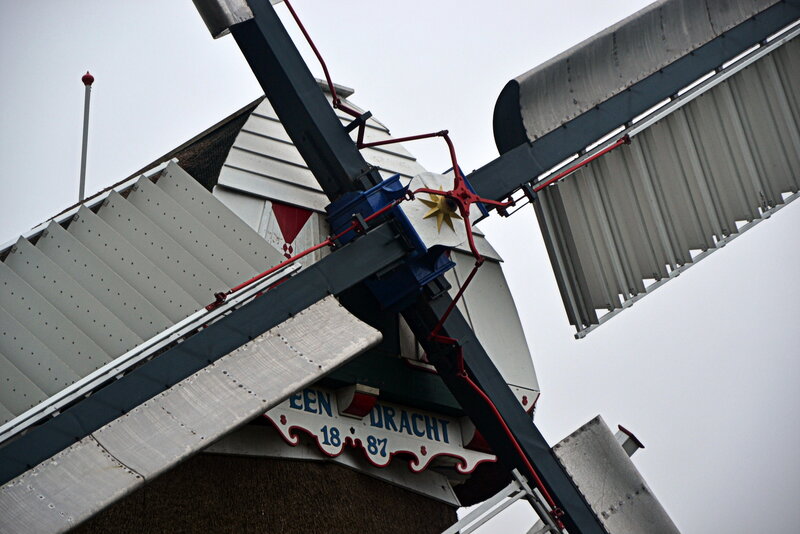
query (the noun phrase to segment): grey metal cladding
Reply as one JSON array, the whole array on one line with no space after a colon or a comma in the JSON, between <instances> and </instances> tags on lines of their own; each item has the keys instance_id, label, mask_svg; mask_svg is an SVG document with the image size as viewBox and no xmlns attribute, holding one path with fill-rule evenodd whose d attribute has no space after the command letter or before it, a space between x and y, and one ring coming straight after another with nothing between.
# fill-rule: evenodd
<instances>
[{"instance_id":1,"label":"grey metal cladding","mask_svg":"<svg viewBox=\"0 0 800 534\"><path fill-rule=\"evenodd\" d=\"M800 86L796 66L800 51L800 31L794 30L762 54L742 59L741 67L716 81L713 76L698 86L697 93L675 99L675 108L630 126L631 142L595 160L539 193L538 216L570 322L581 331L604 321L595 310L620 310L677 274L798 196L800 177Z\"/></svg>"},{"instance_id":2,"label":"grey metal cladding","mask_svg":"<svg viewBox=\"0 0 800 534\"><path fill-rule=\"evenodd\" d=\"M352 355L359 353L378 341L381 334L357 320L343 309L333 297L328 297L171 388L94 433L96 439L126 465L150 479L178 461L217 439L231 429L264 412L298 389L330 371ZM353 336L335 336L343 325Z\"/></svg>"},{"instance_id":3,"label":"grey metal cladding","mask_svg":"<svg viewBox=\"0 0 800 534\"><path fill-rule=\"evenodd\" d=\"M0 322L3 326L0 335L0 350L11 364L12 364L35 384L37 388L49 395L53 395L68 385L73 383L80 378L78 374L70 368L33 333L23 326L4 310L0 307Z\"/></svg>"},{"instance_id":4,"label":"grey metal cladding","mask_svg":"<svg viewBox=\"0 0 800 534\"><path fill-rule=\"evenodd\" d=\"M661 0L652 4L537 67L517 77L511 82L519 85L519 114L529 140L533 141L647 77L756 14L779 2L779 0Z\"/></svg>"},{"instance_id":5,"label":"grey metal cladding","mask_svg":"<svg viewBox=\"0 0 800 534\"><path fill-rule=\"evenodd\" d=\"M286 142L292 144L291 140L273 110L262 103L258 109L252 113L242 130L255 134ZM374 122L369 121L364 132L364 142L367 143L391 139L392 137L385 128L376 126ZM382 151L410 160L416 161L413 155L401 144L391 144L378 147ZM349 119L342 118L343 123L348 123ZM356 140L357 131L351 134Z\"/></svg>"},{"instance_id":6,"label":"grey metal cladding","mask_svg":"<svg viewBox=\"0 0 800 534\"><path fill-rule=\"evenodd\" d=\"M160 228L164 234L169 236L204 267L214 274L227 286L231 287L255 274L255 270L240 257L221 239L209 231L177 202L154 184L147 178L142 178L132 188L127 198L128 202L135 207Z\"/></svg>"},{"instance_id":7,"label":"grey metal cladding","mask_svg":"<svg viewBox=\"0 0 800 534\"><path fill-rule=\"evenodd\" d=\"M116 192L112 192L97 214L103 220L125 237L127 241L145 255L198 302L207 303L213 300L213 293L225 289L229 286L206 267L148 217Z\"/></svg>"},{"instance_id":8,"label":"grey metal cladding","mask_svg":"<svg viewBox=\"0 0 800 534\"><path fill-rule=\"evenodd\" d=\"M82 206L70 223L67 231L113 270L125 279L131 286L174 323L188 316L201 306L201 302L196 300L175 281L144 254L131 244L119 233L88 208Z\"/></svg>"},{"instance_id":9,"label":"grey metal cladding","mask_svg":"<svg viewBox=\"0 0 800 534\"><path fill-rule=\"evenodd\" d=\"M94 438L88 436L0 488L0 532L30 532L45 533L65 532L100 510L107 504L123 496L142 482L142 478L118 461L99 445Z\"/></svg>"},{"instance_id":10,"label":"grey metal cladding","mask_svg":"<svg viewBox=\"0 0 800 534\"><path fill-rule=\"evenodd\" d=\"M156 184L195 217L209 231L221 239L254 269L260 272L283 261L283 256L271 246L253 229L237 216L217 198L210 194L197 182L178 166L170 166L161 173Z\"/></svg>"},{"instance_id":11,"label":"grey metal cladding","mask_svg":"<svg viewBox=\"0 0 800 534\"><path fill-rule=\"evenodd\" d=\"M14 414L6 408L4 404L3 405L3 400L4 394L0 394L0 425L14 418Z\"/></svg>"},{"instance_id":12,"label":"grey metal cladding","mask_svg":"<svg viewBox=\"0 0 800 534\"><path fill-rule=\"evenodd\" d=\"M251 114L237 136L219 176L218 184L232 189L257 195L284 203L306 207L321 212L329 202L278 119L269 102L265 98ZM363 149L362 154L367 162L377 167L384 178L397 173L409 177L425 171L407 150L398 144ZM365 133L365 142L390 139L389 131L373 118L368 121ZM345 116L338 116L344 125L352 119Z\"/></svg>"},{"instance_id":13,"label":"grey metal cladding","mask_svg":"<svg viewBox=\"0 0 800 534\"><path fill-rule=\"evenodd\" d=\"M67 317L109 355L121 354L140 343L144 340L130 330L121 320L112 313L70 276L59 267L42 252L25 239L20 238L5 260L5 264L13 270L49 302ZM47 324L43 327L39 332L48 330Z\"/></svg>"},{"instance_id":14,"label":"grey metal cladding","mask_svg":"<svg viewBox=\"0 0 800 534\"><path fill-rule=\"evenodd\" d=\"M161 185L154 184L149 177L142 177L118 192L114 190L93 210L82 205L70 219L50 223L38 232L17 240L0 263L0 353L4 353L0 383L12 379L18 386L0 396L4 420L8 412L16 417L46 396L53 395L117 357L177 323L214 299L214 292L227 289L278 263L282 258L271 246L173 162L157 173Z\"/></svg>"},{"instance_id":15,"label":"grey metal cladding","mask_svg":"<svg viewBox=\"0 0 800 534\"><path fill-rule=\"evenodd\" d=\"M49 396L33 383L28 377L8 360L4 354L0 351L0 404L3 408L3 423L31 408Z\"/></svg>"},{"instance_id":16,"label":"grey metal cladding","mask_svg":"<svg viewBox=\"0 0 800 534\"><path fill-rule=\"evenodd\" d=\"M594 512L610 534L678 534L678 529L601 417L599 415L553 447L554 454L572 480L586 499Z\"/></svg>"},{"instance_id":17,"label":"grey metal cladding","mask_svg":"<svg viewBox=\"0 0 800 534\"><path fill-rule=\"evenodd\" d=\"M101 509L247 421L263 413L287 397L380 341L382 334L352 316L331 296L315 304L99 429L76 444L14 479L0 489L0 531L59 532L75 526ZM349 332L348 336L337 335L343 329Z\"/></svg>"},{"instance_id":18,"label":"grey metal cladding","mask_svg":"<svg viewBox=\"0 0 800 534\"><path fill-rule=\"evenodd\" d=\"M96 256L75 237L56 222L51 222L38 240L36 246L46 255L73 278L142 339L148 339L171 325L171 321L123 278Z\"/></svg>"},{"instance_id":19,"label":"grey metal cladding","mask_svg":"<svg viewBox=\"0 0 800 534\"><path fill-rule=\"evenodd\" d=\"M0 306L28 330L37 333L41 340L72 369L81 376L88 374L101 366L110 359L108 354L67 317L30 286L4 263L0 262Z\"/></svg>"}]
</instances>

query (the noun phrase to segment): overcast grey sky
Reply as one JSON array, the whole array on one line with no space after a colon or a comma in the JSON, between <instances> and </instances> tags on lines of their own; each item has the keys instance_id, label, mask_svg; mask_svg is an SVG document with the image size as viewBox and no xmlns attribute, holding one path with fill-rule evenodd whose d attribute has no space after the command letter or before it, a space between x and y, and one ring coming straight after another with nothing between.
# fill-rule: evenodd
<instances>
[{"instance_id":1,"label":"overcast grey sky","mask_svg":"<svg viewBox=\"0 0 800 534\"><path fill-rule=\"evenodd\" d=\"M523 210L509 220L487 220L482 227L506 261L505 269L523 321L543 392L536 421L552 444L600 412L612 427L622 422L648 446L634 460L683 533L797 531L800 511L795 501L800 489L800 422L796 392L800 376L800 280L800 206L792 205L580 341L572 337L532 210ZM86 1L0 0L0 72L4 73L0 102L0 241L5 242L73 203L77 197L83 93L80 77L89 68L95 76L91 122L87 192L93 192L128 175L262 94L231 37L213 41L189 0ZM336 82L356 88L353 101L370 110L398 136L449 128L465 171L496 158L490 117L497 95L508 80L646 5L647 0L579 0L507 2L437 1L376 2L295 0L295 5L328 60ZM431 141L406 146L432 171L448 168L447 155L440 143Z\"/></svg>"}]
</instances>

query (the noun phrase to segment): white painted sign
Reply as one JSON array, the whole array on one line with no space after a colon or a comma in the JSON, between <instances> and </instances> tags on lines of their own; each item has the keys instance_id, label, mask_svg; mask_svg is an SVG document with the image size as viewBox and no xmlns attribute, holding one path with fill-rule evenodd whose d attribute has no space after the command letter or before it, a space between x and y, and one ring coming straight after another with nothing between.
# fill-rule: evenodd
<instances>
[{"instance_id":1,"label":"white painted sign","mask_svg":"<svg viewBox=\"0 0 800 534\"><path fill-rule=\"evenodd\" d=\"M410 456L409 466L412 471L419 472L427 468L435 458L450 458L459 472L465 474L472 472L481 462L497 461L494 455L468 449L463 446L461 425L457 419L384 402L377 402L369 413L361 419L340 414L337 404L337 396L333 391L312 387L297 393L265 414L289 444L296 446L299 442L298 431L304 431L315 438L318 446L325 454L334 457L342 453L346 445L362 449L370 462L377 467L388 466L394 455L403 454Z\"/></svg>"}]
</instances>

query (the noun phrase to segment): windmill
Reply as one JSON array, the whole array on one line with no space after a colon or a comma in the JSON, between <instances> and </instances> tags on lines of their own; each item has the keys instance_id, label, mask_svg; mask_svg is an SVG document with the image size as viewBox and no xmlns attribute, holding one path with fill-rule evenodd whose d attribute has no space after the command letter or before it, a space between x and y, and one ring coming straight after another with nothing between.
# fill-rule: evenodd
<instances>
[{"instance_id":1,"label":"windmill","mask_svg":"<svg viewBox=\"0 0 800 534\"><path fill-rule=\"evenodd\" d=\"M354 244L358 243L361 240L363 240L369 237L371 237L374 239L377 234L375 234L371 232L366 232L366 235L362 237L355 241L354 240ZM337 255L341 255L346 250L346 246L340 250L331 255L332 257L336 257ZM373 221L371 220L367 221L364 222L370 223ZM437 326L435 322L432 326L433 327ZM432 355L433 353L434 352L429 351ZM422 321L422 318L417 320ZM349 223L349 218L348 221Z\"/></svg>"}]
</instances>

